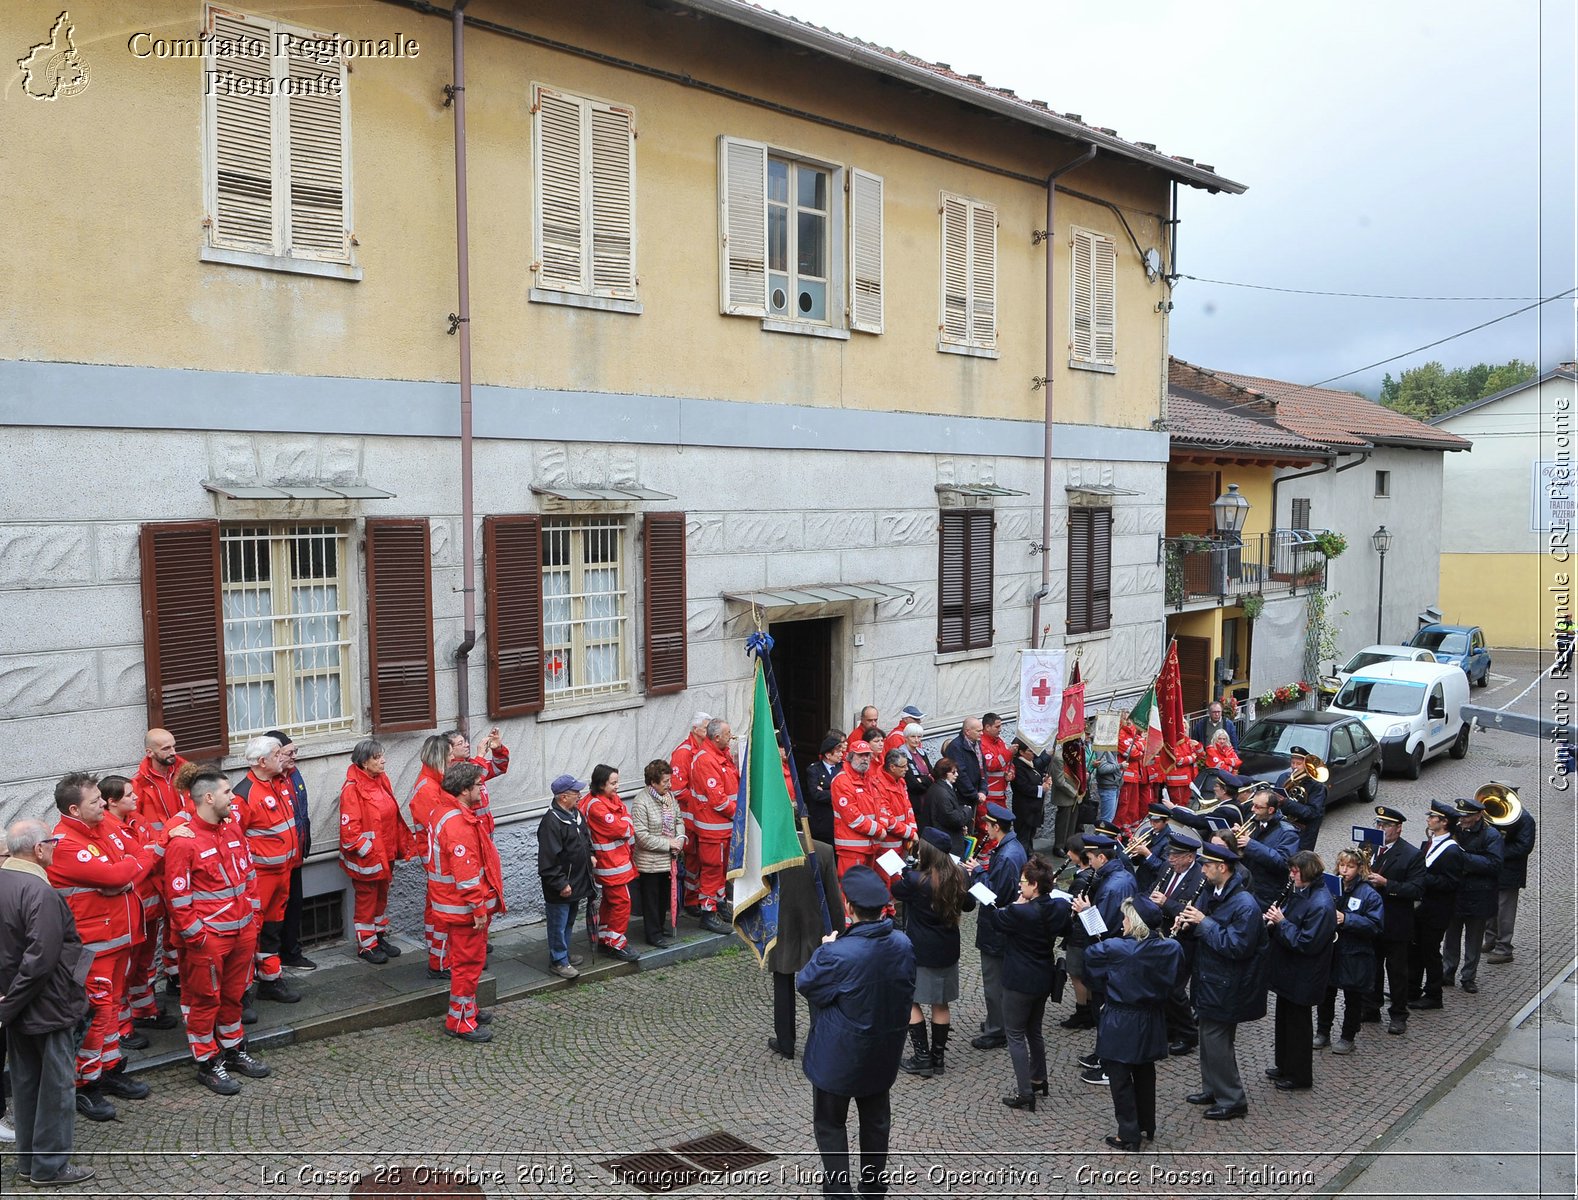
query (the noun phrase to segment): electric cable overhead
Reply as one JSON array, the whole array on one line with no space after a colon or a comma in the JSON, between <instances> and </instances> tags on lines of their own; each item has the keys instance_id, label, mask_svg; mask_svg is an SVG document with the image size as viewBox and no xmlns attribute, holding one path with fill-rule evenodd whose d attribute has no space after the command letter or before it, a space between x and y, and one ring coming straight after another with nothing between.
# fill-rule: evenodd
<instances>
[{"instance_id":1,"label":"electric cable overhead","mask_svg":"<svg viewBox=\"0 0 1578 1200\"><path fill-rule=\"evenodd\" d=\"M1178 278L1209 284L1289 294L1327 297L1426 302L1516 302L1539 300L1538 296L1436 296L1363 293L1304 289L1213 279L1186 274L1181 274Z\"/></svg>"}]
</instances>

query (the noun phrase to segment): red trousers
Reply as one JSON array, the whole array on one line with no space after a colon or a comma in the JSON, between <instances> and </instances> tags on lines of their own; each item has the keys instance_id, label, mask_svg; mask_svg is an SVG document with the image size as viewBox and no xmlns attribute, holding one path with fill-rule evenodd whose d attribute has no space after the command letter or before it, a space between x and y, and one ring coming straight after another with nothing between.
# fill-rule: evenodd
<instances>
[{"instance_id":1,"label":"red trousers","mask_svg":"<svg viewBox=\"0 0 1578 1200\"><path fill-rule=\"evenodd\" d=\"M279 953L280 929L289 897L290 869L258 871L256 876L260 907L258 916L262 925L273 927L266 930L258 927L257 941L253 951L257 977L266 981L278 980L283 972Z\"/></svg>"},{"instance_id":2,"label":"red trousers","mask_svg":"<svg viewBox=\"0 0 1578 1200\"><path fill-rule=\"evenodd\" d=\"M388 933L388 900L390 880L385 878L380 880L352 879L354 895L354 928L359 950L369 950L375 948L379 937Z\"/></svg>"},{"instance_id":3,"label":"red trousers","mask_svg":"<svg viewBox=\"0 0 1578 1200\"><path fill-rule=\"evenodd\" d=\"M601 887L601 897L598 916L598 939L601 943L617 948L624 948L627 943L627 933L631 910L629 883L604 883Z\"/></svg>"},{"instance_id":4,"label":"red trousers","mask_svg":"<svg viewBox=\"0 0 1578 1200\"><path fill-rule=\"evenodd\" d=\"M449 927L438 923L429 897L424 906L424 938L427 949L428 968L435 971L447 968Z\"/></svg>"},{"instance_id":5,"label":"red trousers","mask_svg":"<svg viewBox=\"0 0 1578 1200\"><path fill-rule=\"evenodd\" d=\"M692 827L685 827L686 839L683 852L684 880L683 885L683 904L688 907L696 907L700 902L698 889L701 872L701 854L699 841Z\"/></svg>"},{"instance_id":6,"label":"red trousers","mask_svg":"<svg viewBox=\"0 0 1578 1200\"><path fill-rule=\"evenodd\" d=\"M1175 805L1189 807L1191 800L1191 792L1189 783L1175 784L1170 783L1165 785L1168 796Z\"/></svg>"},{"instance_id":7,"label":"red trousers","mask_svg":"<svg viewBox=\"0 0 1578 1200\"><path fill-rule=\"evenodd\" d=\"M1121 829L1127 829L1142 820L1150 802L1156 794L1156 788L1153 784L1138 782L1124 782L1121 787L1115 822Z\"/></svg>"},{"instance_id":8,"label":"red trousers","mask_svg":"<svg viewBox=\"0 0 1578 1200\"><path fill-rule=\"evenodd\" d=\"M699 840L697 844L699 860L697 886L699 904L704 912L716 911L723 899L726 880L725 863L729 841Z\"/></svg>"},{"instance_id":9,"label":"red trousers","mask_svg":"<svg viewBox=\"0 0 1578 1200\"><path fill-rule=\"evenodd\" d=\"M114 1070L121 1062L120 1037L120 1011L131 947L123 946L113 950L95 954L86 981L86 992L90 1008L89 1025L76 1054L76 1081L79 1088L97 1083L103 1072Z\"/></svg>"},{"instance_id":10,"label":"red trousers","mask_svg":"<svg viewBox=\"0 0 1578 1200\"><path fill-rule=\"evenodd\" d=\"M154 991L158 967L161 930L159 921L163 903L157 900L152 907L144 909L143 938L131 948L126 984L127 992L126 997L131 1019L157 1016L158 1006ZM122 1033L131 1031L129 1021L122 1024Z\"/></svg>"},{"instance_id":11,"label":"red trousers","mask_svg":"<svg viewBox=\"0 0 1578 1200\"><path fill-rule=\"evenodd\" d=\"M875 845L868 850L862 851L840 847L835 848L837 874L841 879L849 868L858 865L873 867L877 851Z\"/></svg>"},{"instance_id":12,"label":"red trousers","mask_svg":"<svg viewBox=\"0 0 1578 1200\"><path fill-rule=\"evenodd\" d=\"M227 935L208 932L201 948L186 944L183 952L182 1003L189 1045L196 1060L203 1063L216 1056L220 1051L240 1045L244 1036L241 1018L243 993L251 983L257 926L255 922L237 934Z\"/></svg>"},{"instance_id":13,"label":"red trousers","mask_svg":"<svg viewBox=\"0 0 1578 1200\"><path fill-rule=\"evenodd\" d=\"M446 1029L456 1033L468 1033L478 1028L476 994L487 956L487 926L478 929L469 924L441 926L448 945L448 965L451 972L449 1009L446 1019Z\"/></svg>"}]
</instances>

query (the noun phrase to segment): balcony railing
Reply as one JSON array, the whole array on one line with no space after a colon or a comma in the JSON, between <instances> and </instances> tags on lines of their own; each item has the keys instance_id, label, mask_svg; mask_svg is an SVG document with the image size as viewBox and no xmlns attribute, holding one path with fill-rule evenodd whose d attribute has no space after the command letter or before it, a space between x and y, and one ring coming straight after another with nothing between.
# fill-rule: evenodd
<instances>
[{"instance_id":1,"label":"balcony railing","mask_svg":"<svg viewBox=\"0 0 1578 1200\"><path fill-rule=\"evenodd\" d=\"M1301 530L1282 530L1227 539L1190 536L1165 539L1162 547L1166 604L1176 609L1205 600L1228 606L1250 595L1291 594L1319 589L1325 584L1326 557L1316 546L1312 532Z\"/></svg>"}]
</instances>

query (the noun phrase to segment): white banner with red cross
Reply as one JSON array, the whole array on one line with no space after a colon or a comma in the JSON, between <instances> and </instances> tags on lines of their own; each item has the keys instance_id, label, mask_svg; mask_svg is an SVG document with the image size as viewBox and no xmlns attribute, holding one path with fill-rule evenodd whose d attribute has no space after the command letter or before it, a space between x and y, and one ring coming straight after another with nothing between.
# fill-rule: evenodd
<instances>
[{"instance_id":1,"label":"white banner with red cross","mask_svg":"<svg viewBox=\"0 0 1578 1200\"><path fill-rule=\"evenodd\" d=\"M1017 736L1033 750L1038 752L1054 741L1059 728L1066 670L1066 651L1062 649L1020 650L1021 676Z\"/></svg>"}]
</instances>

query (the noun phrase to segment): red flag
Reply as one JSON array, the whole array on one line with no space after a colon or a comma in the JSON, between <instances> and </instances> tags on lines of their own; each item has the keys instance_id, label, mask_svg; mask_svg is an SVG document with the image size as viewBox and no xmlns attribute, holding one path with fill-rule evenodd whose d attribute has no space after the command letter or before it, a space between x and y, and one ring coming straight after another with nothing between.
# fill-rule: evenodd
<instances>
[{"instance_id":1,"label":"red flag","mask_svg":"<svg viewBox=\"0 0 1578 1200\"><path fill-rule=\"evenodd\" d=\"M1084 700L1083 695L1084 689L1078 661L1075 661L1070 681L1063 691L1056 741L1060 743L1083 737L1085 724Z\"/></svg>"},{"instance_id":2,"label":"red flag","mask_svg":"<svg viewBox=\"0 0 1578 1200\"><path fill-rule=\"evenodd\" d=\"M1169 643L1161 671L1156 682L1156 698L1159 711L1163 743L1172 758L1171 752L1181 738L1187 736L1188 730L1185 711L1182 699L1180 670L1176 648L1176 640Z\"/></svg>"}]
</instances>

